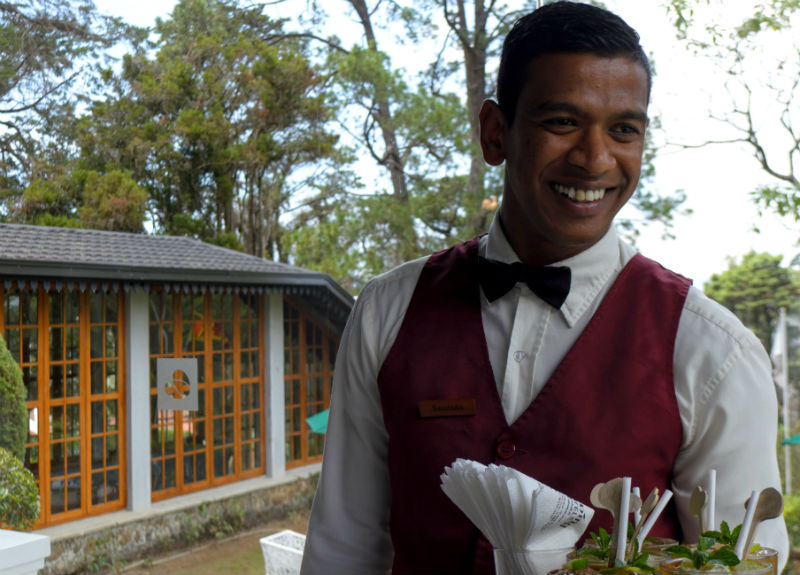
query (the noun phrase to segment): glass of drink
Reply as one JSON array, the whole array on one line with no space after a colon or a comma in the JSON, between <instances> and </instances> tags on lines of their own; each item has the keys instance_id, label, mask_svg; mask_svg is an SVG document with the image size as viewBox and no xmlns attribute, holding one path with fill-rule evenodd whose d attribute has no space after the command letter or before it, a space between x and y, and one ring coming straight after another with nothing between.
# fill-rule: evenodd
<instances>
[{"instance_id":1,"label":"glass of drink","mask_svg":"<svg viewBox=\"0 0 800 575\"><path fill-rule=\"evenodd\" d=\"M713 565L707 564L699 568L695 567L691 560L683 558L671 558L663 561L659 567L659 572L663 575L706 575L716 573L733 573L737 575L770 575L772 572L772 567L767 561L759 561L747 559L732 567L727 567L723 565Z\"/></svg>"},{"instance_id":2,"label":"glass of drink","mask_svg":"<svg viewBox=\"0 0 800 575\"><path fill-rule=\"evenodd\" d=\"M569 554L574 551L574 547L546 550L536 549L494 549L495 571L497 575L545 575L551 571L562 567L566 561Z\"/></svg>"},{"instance_id":3,"label":"glass of drink","mask_svg":"<svg viewBox=\"0 0 800 575\"><path fill-rule=\"evenodd\" d=\"M777 550L769 547L760 547L758 550L750 552L747 556L748 560L762 561L770 564L772 568L771 575L777 575L778 555Z\"/></svg>"}]
</instances>

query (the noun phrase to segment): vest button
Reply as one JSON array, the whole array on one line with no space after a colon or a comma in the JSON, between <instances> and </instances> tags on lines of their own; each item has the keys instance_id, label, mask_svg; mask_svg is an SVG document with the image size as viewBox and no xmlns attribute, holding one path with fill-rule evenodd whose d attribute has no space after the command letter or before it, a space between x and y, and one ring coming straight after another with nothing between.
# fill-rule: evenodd
<instances>
[{"instance_id":1,"label":"vest button","mask_svg":"<svg viewBox=\"0 0 800 575\"><path fill-rule=\"evenodd\" d=\"M515 450L515 446L513 441L509 439L505 439L499 441L496 446L496 454L502 459L509 459L514 456Z\"/></svg>"}]
</instances>

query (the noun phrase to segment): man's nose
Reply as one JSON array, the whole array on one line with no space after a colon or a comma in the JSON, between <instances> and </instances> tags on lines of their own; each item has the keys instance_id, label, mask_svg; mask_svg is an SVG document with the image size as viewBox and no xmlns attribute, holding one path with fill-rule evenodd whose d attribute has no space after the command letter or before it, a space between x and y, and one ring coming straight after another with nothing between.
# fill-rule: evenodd
<instances>
[{"instance_id":1,"label":"man's nose","mask_svg":"<svg viewBox=\"0 0 800 575\"><path fill-rule=\"evenodd\" d=\"M589 175L601 175L615 166L616 160L609 140L610 136L603 129L591 127L585 130L567 155L567 160L570 164L581 168Z\"/></svg>"}]
</instances>

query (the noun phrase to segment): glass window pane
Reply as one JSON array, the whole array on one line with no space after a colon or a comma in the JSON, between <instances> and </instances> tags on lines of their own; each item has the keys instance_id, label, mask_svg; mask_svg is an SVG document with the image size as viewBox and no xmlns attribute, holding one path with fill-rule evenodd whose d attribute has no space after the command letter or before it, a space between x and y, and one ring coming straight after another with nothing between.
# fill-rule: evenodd
<instances>
[{"instance_id":1,"label":"glass window pane","mask_svg":"<svg viewBox=\"0 0 800 575\"><path fill-rule=\"evenodd\" d=\"M50 490L51 503L50 508L51 514L61 513L65 511L65 483L63 479L52 480Z\"/></svg>"},{"instance_id":2,"label":"glass window pane","mask_svg":"<svg viewBox=\"0 0 800 575\"><path fill-rule=\"evenodd\" d=\"M63 350L64 346L63 335L63 328L51 327L49 331L49 338L50 360L53 361L59 361L63 359Z\"/></svg>"},{"instance_id":3,"label":"glass window pane","mask_svg":"<svg viewBox=\"0 0 800 575\"><path fill-rule=\"evenodd\" d=\"M117 389L117 361L107 361L105 365L106 367L106 378L105 376L106 392L109 393L116 393Z\"/></svg>"},{"instance_id":4,"label":"glass window pane","mask_svg":"<svg viewBox=\"0 0 800 575\"><path fill-rule=\"evenodd\" d=\"M117 415L118 407L118 403L116 399L106 401L105 405L106 409L106 431L111 432L117 431L118 427Z\"/></svg>"},{"instance_id":5,"label":"glass window pane","mask_svg":"<svg viewBox=\"0 0 800 575\"><path fill-rule=\"evenodd\" d=\"M91 439L91 452L92 469L98 469L104 467L104 444L103 437L102 436Z\"/></svg>"},{"instance_id":6,"label":"glass window pane","mask_svg":"<svg viewBox=\"0 0 800 575\"><path fill-rule=\"evenodd\" d=\"M165 488L172 488L176 486L175 464L175 460L172 458L165 460Z\"/></svg>"},{"instance_id":7,"label":"glass window pane","mask_svg":"<svg viewBox=\"0 0 800 575\"><path fill-rule=\"evenodd\" d=\"M20 297L18 292L7 292L5 299L5 320L6 324L19 324L20 316L19 310L20 308Z\"/></svg>"},{"instance_id":8,"label":"glass window pane","mask_svg":"<svg viewBox=\"0 0 800 575\"><path fill-rule=\"evenodd\" d=\"M196 469L195 467L196 474L196 478L199 482L206 479L206 473L205 464L206 458L204 452L199 452L196 457Z\"/></svg>"},{"instance_id":9,"label":"glass window pane","mask_svg":"<svg viewBox=\"0 0 800 575\"><path fill-rule=\"evenodd\" d=\"M91 409L91 430L92 434L96 434L103 433L104 429L103 424L104 424L103 417L103 406L102 402L96 402L92 402Z\"/></svg>"},{"instance_id":10,"label":"glass window pane","mask_svg":"<svg viewBox=\"0 0 800 575\"><path fill-rule=\"evenodd\" d=\"M20 330L17 328L13 328L7 327L5 331L5 338L7 347L15 361L15 362L20 363Z\"/></svg>"},{"instance_id":11,"label":"glass window pane","mask_svg":"<svg viewBox=\"0 0 800 575\"><path fill-rule=\"evenodd\" d=\"M59 477L63 476L65 472L64 465L66 459L65 454L65 443L51 443L50 448L50 460L51 476L55 477Z\"/></svg>"},{"instance_id":12,"label":"glass window pane","mask_svg":"<svg viewBox=\"0 0 800 575\"><path fill-rule=\"evenodd\" d=\"M22 295L22 324L27 325L33 325L38 323L38 313L37 315L38 300L36 292L26 291Z\"/></svg>"},{"instance_id":13,"label":"glass window pane","mask_svg":"<svg viewBox=\"0 0 800 575\"><path fill-rule=\"evenodd\" d=\"M117 357L117 328L114 324L109 326L106 326L105 331L106 357Z\"/></svg>"},{"instance_id":14,"label":"glass window pane","mask_svg":"<svg viewBox=\"0 0 800 575\"><path fill-rule=\"evenodd\" d=\"M38 361L38 329L34 328L25 328L22 332L22 347L21 351L22 355L22 360L27 363L33 363Z\"/></svg>"},{"instance_id":15,"label":"glass window pane","mask_svg":"<svg viewBox=\"0 0 800 575\"><path fill-rule=\"evenodd\" d=\"M77 326L69 326L67 330L66 358L75 360L79 359L80 340L79 329Z\"/></svg>"},{"instance_id":16,"label":"glass window pane","mask_svg":"<svg viewBox=\"0 0 800 575\"><path fill-rule=\"evenodd\" d=\"M105 392L104 388L103 365L101 362L93 361L90 367L91 391L92 394L101 394Z\"/></svg>"},{"instance_id":17,"label":"glass window pane","mask_svg":"<svg viewBox=\"0 0 800 575\"><path fill-rule=\"evenodd\" d=\"M66 406L67 437L76 437L80 436L80 404L70 404Z\"/></svg>"},{"instance_id":18,"label":"glass window pane","mask_svg":"<svg viewBox=\"0 0 800 575\"><path fill-rule=\"evenodd\" d=\"M183 479L185 483L192 483L194 476L194 458L190 455L186 455L184 458L184 466L183 464L184 475Z\"/></svg>"},{"instance_id":19,"label":"glass window pane","mask_svg":"<svg viewBox=\"0 0 800 575\"><path fill-rule=\"evenodd\" d=\"M51 324L61 324L64 320L63 315L64 317L63 296L59 293L48 293L49 315L49 320Z\"/></svg>"},{"instance_id":20,"label":"glass window pane","mask_svg":"<svg viewBox=\"0 0 800 575\"><path fill-rule=\"evenodd\" d=\"M78 397L80 394L80 379L79 375L80 371L79 364L74 363L66 366L66 392L68 397Z\"/></svg>"},{"instance_id":21,"label":"glass window pane","mask_svg":"<svg viewBox=\"0 0 800 575\"><path fill-rule=\"evenodd\" d=\"M90 331L90 358L103 358L103 326L92 325Z\"/></svg>"},{"instance_id":22,"label":"glass window pane","mask_svg":"<svg viewBox=\"0 0 800 575\"><path fill-rule=\"evenodd\" d=\"M118 299L116 294L109 293L105 295L105 322L116 323L117 321L117 315Z\"/></svg>"},{"instance_id":23,"label":"glass window pane","mask_svg":"<svg viewBox=\"0 0 800 575\"><path fill-rule=\"evenodd\" d=\"M90 296L90 319L91 323L103 323L103 293L92 293Z\"/></svg>"},{"instance_id":24,"label":"glass window pane","mask_svg":"<svg viewBox=\"0 0 800 575\"><path fill-rule=\"evenodd\" d=\"M106 466L114 466L118 465L118 439L116 434L106 436Z\"/></svg>"},{"instance_id":25,"label":"glass window pane","mask_svg":"<svg viewBox=\"0 0 800 575\"><path fill-rule=\"evenodd\" d=\"M27 390L27 401L36 401L38 398L38 370L36 366L22 366L23 380Z\"/></svg>"},{"instance_id":26,"label":"glass window pane","mask_svg":"<svg viewBox=\"0 0 800 575\"><path fill-rule=\"evenodd\" d=\"M106 501L115 501L119 499L120 490L119 489L119 469L112 469L107 471L106 476Z\"/></svg>"},{"instance_id":27,"label":"glass window pane","mask_svg":"<svg viewBox=\"0 0 800 575\"><path fill-rule=\"evenodd\" d=\"M80 440L74 440L72 441L68 441L66 445L67 457L67 467L68 473L73 474L79 473L81 469L80 462Z\"/></svg>"},{"instance_id":28,"label":"glass window pane","mask_svg":"<svg viewBox=\"0 0 800 575\"><path fill-rule=\"evenodd\" d=\"M50 399L64 398L64 385L63 366L59 365L51 365L50 370Z\"/></svg>"},{"instance_id":29,"label":"glass window pane","mask_svg":"<svg viewBox=\"0 0 800 575\"><path fill-rule=\"evenodd\" d=\"M75 291L70 291L65 294L65 323L78 323L79 319L79 293Z\"/></svg>"},{"instance_id":30,"label":"glass window pane","mask_svg":"<svg viewBox=\"0 0 800 575\"><path fill-rule=\"evenodd\" d=\"M105 503L105 495L104 472L98 472L92 474L91 484L92 504L95 505Z\"/></svg>"}]
</instances>

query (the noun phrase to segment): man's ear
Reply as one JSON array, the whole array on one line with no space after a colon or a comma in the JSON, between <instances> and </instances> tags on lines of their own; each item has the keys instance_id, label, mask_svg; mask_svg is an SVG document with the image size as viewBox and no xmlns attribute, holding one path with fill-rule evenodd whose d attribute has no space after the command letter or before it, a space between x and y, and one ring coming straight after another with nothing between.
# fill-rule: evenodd
<instances>
[{"instance_id":1,"label":"man's ear","mask_svg":"<svg viewBox=\"0 0 800 575\"><path fill-rule=\"evenodd\" d=\"M505 116L499 107L497 103L491 100L484 100L479 116L480 124L480 141L484 160L488 165L497 166L502 164L505 159L504 140L506 133L506 121Z\"/></svg>"}]
</instances>

